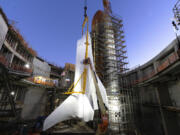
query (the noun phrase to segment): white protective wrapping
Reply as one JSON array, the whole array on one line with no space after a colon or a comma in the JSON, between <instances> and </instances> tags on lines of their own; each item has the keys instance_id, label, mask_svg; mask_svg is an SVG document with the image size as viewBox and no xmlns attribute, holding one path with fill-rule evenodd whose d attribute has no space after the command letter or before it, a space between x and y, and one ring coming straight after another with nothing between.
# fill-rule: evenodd
<instances>
[{"instance_id":1,"label":"white protective wrapping","mask_svg":"<svg viewBox=\"0 0 180 135\"><path fill-rule=\"evenodd\" d=\"M2 15L1 14L0 12L0 50L2 46L6 36L8 29L8 27Z\"/></svg>"},{"instance_id":2,"label":"white protective wrapping","mask_svg":"<svg viewBox=\"0 0 180 135\"><path fill-rule=\"evenodd\" d=\"M86 122L92 120L93 120L94 114L94 110L97 110L98 108L96 91L92 76L90 70L91 70L89 65L86 65L87 71L86 91L85 94L73 94L71 95L58 107L46 118L43 126L43 130L46 130L56 124L65 120L71 119L74 118L78 118ZM74 78L75 84L79 79L84 70L84 66L83 61L85 57L85 53L86 47L85 43L86 41L86 34L84 34L82 38L77 42L76 61L75 80ZM104 104L108 107L108 103L106 91L103 85L97 75L96 75L98 82L98 87L99 85L101 95L103 99ZM92 65L93 70L94 70L94 66L92 52L92 50L91 39L89 35L88 57L90 58ZM81 79L77 84L74 90L74 91L78 92L82 91L82 87L83 79Z\"/></svg>"}]
</instances>

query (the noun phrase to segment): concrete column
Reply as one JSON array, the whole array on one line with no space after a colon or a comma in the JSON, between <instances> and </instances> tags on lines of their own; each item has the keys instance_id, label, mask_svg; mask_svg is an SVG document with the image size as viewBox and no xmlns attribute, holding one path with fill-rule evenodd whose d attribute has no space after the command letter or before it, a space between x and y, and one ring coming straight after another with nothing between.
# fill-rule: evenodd
<instances>
[{"instance_id":1,"label":"concrete column","mask_svg":"<svg viewBox=\"0 0 180 135\"><path fill-rule=\"evenodd\" d=\"M11 66L14 56L13 52L12 55L9 62L10 62L10 66Z\"/></svg>"},{"instance_id":2,"label":"concrete column","mask_svg":"<svg viewBox=\"0 0 180 135\"><path fill-rule=\"evenodd\" d=\"M10 61L10 66L12 63L13 59L15 55L12 51L12 53L13 53L11 58ZM17 46L18 46L18 42L16 42L14 50L16 50Z\"/></svg>"},{"instance_id":3,"label":"concrete column","mask_svg":"<svg viewBox=\"0 0 180 135\"><path fill-rule=\"evenodd\" d=\"M27 93L26 91L24 102L24 106L22 110L21 117L21 118L26 120L35 119L39 116L45 115L45 108L46 104L47 92L45 88L31 87L29 87Z\"/></svg>"},{"instance_id":4,"label":"concrete column","mask_svg":"<svg viewBox=\"0 0 180 135\"><path fill-rule=\"evenodd\" d=\"M1 49L3 45L4 44L0 44L0 51Z\"/></svg>"},{"instance_id":5,"label":"concrete column","mask_svg":"<svg viewBox=\"0 0 180 135\"><path fill-rule=\"evenodd\" d=\"M16 42L14 50L15 48L15 51L18 45L18 42Z\"/></svg>"},{"instance_id":6,"label":"concrete column","mask_svg":"<svg viewBox=\"0 0 180 135\"><path fill-rule=\"evenodd\" d=\"M166 135L168 135L167 129L166 122L164 118L163 109L162 111L161 102L159 97L159 93L157 88L155 88L156 95L157 97L158 103L160 107L159 108L161 116L162 122L164 133Z\"/></svg>"},{"instance_id":7,"label":"concrete column","mask_svg":"<svg viewBox=\"0 0 180 135\"><path fill-rule=\"evenodd\" d=\"M153 65L155 73L159 72L157 70L158 62L156 60L154 63L153 61Z\"/></svg>"},{"instance_id":8,"label":"concrete column","mask_svg":"<svg viewBox=\"0 0 180 135\"><path fill-rule=\"evenodd\" d=\"M174 45L175 43L174 47L174 51L177 52L179 48L177 37L173 42ZM180 40L180 39L179 38L179 40Z\"/></svg>"},{"instance_id":9,"label":"concrete column","mask_svg":"<svg viewBox=\"0 0 180 135\"><path fill-rule=\"evenodd\" d=\"M137 74L139 80L141 78L143 74L141 70L140 69L139 67Z\"/></svg>"}]
</instances>

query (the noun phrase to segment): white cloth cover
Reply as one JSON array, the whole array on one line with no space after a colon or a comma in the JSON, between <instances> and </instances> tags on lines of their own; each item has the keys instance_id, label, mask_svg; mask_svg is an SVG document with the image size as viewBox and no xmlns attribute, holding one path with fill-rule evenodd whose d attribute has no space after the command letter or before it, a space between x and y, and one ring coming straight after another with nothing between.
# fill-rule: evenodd
<instances>
[{"instance_id":1,"label":"white cloth cover","mask_svg":"<svg viewBox=\"0 0 180 135\"><path fill-rule=\"evenodd\" d=\"M0 14L0 50L4 42L8 29L8 27L1 13Z\"/></svg>"},{"instance_id":2,"label":"white cloth cover","mask_svg":"<svg viewBox=\"0 0 180 135\"><path fill-rule=\"evenodd\" d=\"M77 42L76 61L75 77L74 82L76 83L83 72L84 70L84 66L87 68L87 74L86 89L86 93L84 94L73 94L71 95L58 107L46 118L43 126L43 130L46 130L59 122L70 119L74 118L78 118L86 122L92 120L93 120L94 114L94 110L97 110L98 108L96 91L89 65L84 65L83 61L85 57L86 44L85 46L86 38L86 34L84 34L82 38ZM108 107L108 103L106 91L102 83L98 77L97 75L96 75L98 82L98 87L99 85L101 95L103 99L104 104ZM93 70L94 70L94 66L92 52L92 48L90 35L89 33L89 37L88 56L91 61ZM82 89L83 77L77 84L74 90L74 91L78 92L82 91Z\"/></svg>"}]
</instances>

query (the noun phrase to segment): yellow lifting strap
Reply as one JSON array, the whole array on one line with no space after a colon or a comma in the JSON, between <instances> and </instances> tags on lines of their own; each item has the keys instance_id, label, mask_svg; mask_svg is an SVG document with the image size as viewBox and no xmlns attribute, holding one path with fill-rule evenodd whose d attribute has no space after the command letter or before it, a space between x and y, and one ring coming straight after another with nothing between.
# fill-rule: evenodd
<instances>
[{"instance_id":1,"label":"yellow lifting strap","mask_svg":"<svg viewBox=\"0 0 180 135\"><path fill-rule=\"evenodd\" d=\"M68 90L68 91L63 94L67 94L80 93L84 93L82 91L78 92L75 92L74 89L77 85L80 80L84 74L84 71L80 76L77 82L72 84Z\"/></svg>"},{"instance_id":2,"label":"yellow lifting strap","mask_svg":"<svg viewBox=\"0 0 180 135\"><path fill-rule=\"evenodd\" d=\"M87 29L88 29L88 17L85 17L82 25L82 36L83 34L83 30L85 26L86 22L87 24ZM88 30L87 30L87 31L88 31Z\"/></svg>"},{"instance_id":3,"label":"yellow lifting strap","mask_svg":"<svg viewBox=\"0 0 180 135\"><path fill-rule=\"evenodd\" d=\"M84 64L84 70L82 74L80 76L77 82L74 82L70 87L67 92L63 93L66 94L71 94L76 93L85 94L86 85L87 75L87 69L85 65L87 64ZM83 20L82 31L82 36L83 34L83 30L86 24L87 24L87 28L86 39L85 46L86 44L85 58L83 59L87 59L88 57L88 44L89 46L88 39L89 35L88 34L88 17L85 17L84 22ZM83 77L82 89L83 90L79 92L75 92L74 89L78 83Z\"/></svg>"},{"instance_id":4,"label":"yellow lifting strap","mask_svg":"<svg viewBox=\"0 0 180 135\"><path fill-rule=\"evenodd\" d=\"M85 56L84 60L86 60L88 57L88 44L89 46L88 39L88 35L89 37L88 32L88 17L86 16L83 23L82 31L82 33L85 26L86 22L87 23L87 27L86 40L85 44L86 46ZM85 62L84 65L84 69L83 82L83 87L82 85L83 90L83 94L85 94L86 85L87 81L86 83L87 77L87 67L85 66Z\"/></svg>"}]
</instances>

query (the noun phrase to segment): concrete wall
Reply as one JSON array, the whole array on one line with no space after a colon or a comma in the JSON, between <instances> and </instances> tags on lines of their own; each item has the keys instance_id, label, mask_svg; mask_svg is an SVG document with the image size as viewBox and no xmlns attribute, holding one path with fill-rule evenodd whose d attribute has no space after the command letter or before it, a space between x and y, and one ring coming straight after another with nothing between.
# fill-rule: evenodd
<instances>
[{"instance_id":1,"label":"concrete wall","mask_svg":"<svg viewBox=\"0 0 180 135\"><path fill-rule=\"evenodd\" d=\"M7 35L8 27L1 14L0 15L0 50L2 46L5 39L6 33Z\"/></svg>"},{"instance_id":2,"label":"concrete wall","mask_svg":"<svg viewBox=\"0 0 180 135\"><path fill-rule=\"evenodd\" d=\"M33 70L33 74L34 76L38 75L46 77L50 77L50 74L51 68L48 64L48 63L39 59L35 57L34 56L33 63L34 67Z\"/></svg>"},{"instance_id":3,"label":"concrete wall","mask_svg":"<svg viewBox=\"0 0 180 135\"><path fill-rule=\"evenodd\" d=\"M180 81L176 82L176 83L172 81L173 82L162 82L155 85L153 83L147 86L143 86L139 87L139 95L140 101L139 103L142 115L141 114L140 118L142 121L141 129L143 133L147 133L150 135L155 135L153 134L162 135L179 135L180 131L179 128L180 128L179 124L180 125L179 121L180 121L179 113L172 111L174 110L169 110L164 107L166 107L170 106L177 107L177 103L179 103L179 96L180 96L178 91L179 87L177 84L180 84Z\"/></svg>"},{"instance_id":4,"label":"concrete wall","mask_svg":"<svg viewBox=\"0 0 180 135\"><path fill-rule=\"evenodd\" d=\"M144 95L142 96L140 96L141 103L149 103L158 104L156 92L154 87L152 86L145 86L147 87L143 87L139 92L140 95Z\"/></svg>"},{"instance_id":5,"label":"concrete wall","mask_svg":"<svg viewBox=\"0 0 180 135\"><path fill-rule=\"evenodd\" d=\"M24 105L21 115L22 119L28 120L29 119L36 119L38 116L43 115L44 115L45 111L45 109L47 98L47 93L46 89L33 87L29 87L28 90L25 95Z\"/></svg>"},{"instance_id":6,"label":"concrete wall","mask_svg":"<svg viewBox=\"0 0 180 135\"><path fill-rule=\"evenodd\" d=\"M129 71L126 75L126 77L128 77L130 81L133 85L135 84L144 83L146 81L151 79L155 76L159 74L170 67L180 59L179 53L177 49L178 47L177 43L177 39L175 39L163 50L156 56L152 59L146 63L134 69Z\"/></svg>"},{"instance_id":7,"label":"concrete wall","mask_svg":"<svg viewBox=\"0 0 180 135\"><path fill-rule=\"evenodd\" d=\"M169 92L172 102L173 106L175 106L180 107L180 80L175 80L177 81L169 82L168 84Z\"/></svg>"},{"instance_id":8,"label":"concrete wall","mask_svg":"<svg viewBox=\"0 0 180 135\"><path fill-rule=\"evenodd\" d=\"M146 86L144 87L138 88L139 92L139 98L140 104L139 102L140 108L140 113L139 118L140 116L138 124L141 129L143 133L148 133L150 135L164 135L163 133L163 129L162 124L160 111L157 107L149 106L152 105L156 105L160 104L158 102L156 90L156 87L150 86Z\"/></svg>"},{"instance_id":9,"label":"concrete wall","mask_svg":"<svg viewBox=\"0 0 180 135\"><path fill-rule=\"evenodd\" d=\"M138 112L137 119L137 124L142 134L155 135L179 135L180 133L180 76L180 49L178 49L177 39L175 39L162 51L156 56L152 59L143 65L135 69L128 72L125 76L125 78L128 78L129 82L133 89L135 91L138 93L139 105L139 110L135 110Z\"/></svg>"},{"instance_id":10,"label":"concrete wall","mask_svg":"<svg viewBox=\"0 0 180 135\"><path fill-rule=\"evenodd\" d=\"M174 106L180 108L180 80L177 80L173 82L169 82L168 86L169 90L169 92L173 107ZM180 128L180 112L178 115L178 122Z\"/></svg>"},{"instance_id":11,"label":"concrete wall","mask_svg":"<svg viewBox=\"0 0 180 135\"><path fill-rule=\"evenodd\" d=\"M176 82L163 82L156 84L152 83L148 85L140 86L139 86L135 88L139 95L139 114L137 115L138 119L136 120L138 120L137 124L140 129L142 133L150 135L179 135L180 131L180 114L172 110L169 110L164 107L166 107L170 106L171 107L178 107L180 99L180 91L179 93L180 86L180 82L179 80Z\"/></svg>"}]
</instances>

